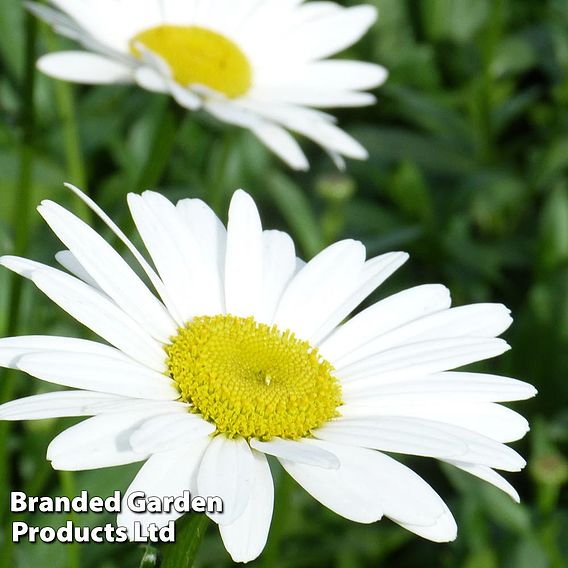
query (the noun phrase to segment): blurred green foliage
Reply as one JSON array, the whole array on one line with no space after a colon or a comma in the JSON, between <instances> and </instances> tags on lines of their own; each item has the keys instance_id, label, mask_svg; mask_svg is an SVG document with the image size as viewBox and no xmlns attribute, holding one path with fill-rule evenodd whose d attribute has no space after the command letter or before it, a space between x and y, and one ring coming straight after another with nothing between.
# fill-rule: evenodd
<instances>
[{"instance_id":1,"label":"blurred green foliage","mask_svg":"<svg viewBox=\"0 0 568 568\"><path fill-rule=\"evenodd\" d=\"M521 506L482 482L428 460L408 460L440 492L455 513L461 531L455 543L440 545L421 540L387 521L372 525L355 525L330 513L275 471L278 495L271 539L263 556L254 564L268 568L334 566L341 568L384 565L483 568L558 568L568 565L567 459L568 408L568 0L375 0L381 16L375 28L347 56L384 63L391 73L388 83L378 91L378 105L339 112L340 123L370 149L369 161L349 164L346 173L338 173L320 149L306 142L312 169L309 174L292 174L246 132L222 126L201 115L183 113L164 98L124 86L81 88L36 75L35 110L37 122L33 138L33 203L50 197L86 215L61 182L69 181L88 188L92 197L128 229L125 193L155 187L173 199L190 195L205 198L224 216L231 191L245 186L258 200L266 226L288 229L307 258L331 241L346 236L362 239L371 255L399 248L411 252L411 261L373 297L425 282L443 282L451 289L455 304L498 300L511 308L516 322L507 335L513 351L477 368L528 380L540 389L537 399L513 405L531 420L532 432L516 446L529 460L525 472L508 476L522 494ZM26 100L24 15L19 0L0 2L0 253L13 253L17 230L12 218L20 201L21 163ZM84 488L103 495L127 487L138 465L66 476L53 472L44 458L45 447L65 421L40 421L15 425L0 443L13 453L0 495L3 501L10 487L23 488L31 494L61 494ZM3 535L0 566L138 567L145 550L135 545L18 545L13 548ZM85 332L26 284L18 333L81 334ZM49 262L59 245L34 213L29 230L28 257ZM198 558L199 567L230 565L216 530L209 529ZM7 325L10 302L7 271L0 272L0 325ZM68 45L41 25L37 54ZM20 374L15 379L16 395L32 394L47 387ZM80 524L100 524L111 520L81 515ZM53 525L53 518L33 515L28 522ZM94 224L104 235L109 233L95 219ZM144 562L153 563L149 550Z\"/></svg>"}]
</instances>

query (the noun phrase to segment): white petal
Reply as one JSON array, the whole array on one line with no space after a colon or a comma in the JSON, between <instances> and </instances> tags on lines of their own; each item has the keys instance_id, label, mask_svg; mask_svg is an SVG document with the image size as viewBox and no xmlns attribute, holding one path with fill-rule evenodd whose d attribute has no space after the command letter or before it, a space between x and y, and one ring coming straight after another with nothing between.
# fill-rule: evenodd
<instances>
[{"instance_id":1,"label":"white petal","mask_svg":"<svg viewBox=\"0 0 568 568\"><path fill-rule=\"evenodd\" d=\"M511 471L518 471L525 465L525 461L512 449L488 437L467 429L440 421L417 418L408 415L390 416L376 416L359 417L347 417L329 423L313 432L317 437L334 442L399 453L410 454L447 459L455 459L469 463L474 463Z\"/></svg>"},{"instance_id":2,"label":"white petal","mask_svg":"<svg viewBox=\"0 0 568 568\"><path fill-rule=\"evenodd\" d=\"M408 323L380 336L376 337L352 352L341 361L343 366L385 350L412 342L458 337L496 337L505 331L510 325L512 321L509 310L505 306L498 304L475 304L439 311Z\"/></svg>"},{"instance_id":3,"label":"white petal","mask_svg":"<svg viewBox=\"0 0 568 568\"><path fill-rule=\"evenodd\" d=\"M263 231L263 260L262 308L256 320L263 323L272 324L274 315L284 290L296 271L296 260L294 243L289 235L280 231Z\"/></svg>"},{"instance_id":4,"label":"white petal","mask_svg":"<svg viewBox=\"0 0 568 568\"><path fill-rule=\"evenodd\" d=\"M194 440L203 438L215 432L215 426L196 415L187 412L174 414L170 413L156 416L145 421L132 435L130 439L130 445L137 452L151 454L175 449L184 444L193 442Z\"/></svg>"},{"instance_id":5,"label":"white petal","mask_svg":"<svg viewBox=\"0 0 568 568\"><path fill-rule=\"evenodd\" d=\"M314 87L304 86L298 80L298 84L283 83L271 85L261 85L254 88L249 95L250 99L264 103L275 103L314 107L321 109L327 108L360 107L368 106L376 103L376 97L370 93L344 90L340 91ZM298 128L293 129L301 132ZM309 136L304 131L304 135Z\"/></svg>"},{"instance_id":6,"label":"white petal","mask_svg":"<svg viewBox=\"0 0 568 568\"><path fill-rule=\"evenodd\" d=\"M160 341L165 342L175 333L176 325L163 306L124 260L98 233L77 217L56 203L44 201L38 210L57 236L68 248L79 263L96 282L98 286L151 335Z\"/></svg>"},{"instance_id":7,"label":"white petal","mask_svg":"<svg viewBox=\"0 0 568 568\"><path fill-rule=\"evenodd\" d=\"M332 421L313 431L313 435L319 439L337 443L396 453L439 458L448 458L464 456L467 452L467 445L458 438L434 428L425 428L416 435L422 425L404 417L378 416L357 419L349 417Z\"/></svg>"},{"instance_id":8,"label":"white petal","mask_svg":"<svg viewBox=\"0 0 568 568\"><path fill-rule=\"evenodd\" d=\"M236 521L229 525L220 525L219 529L225 547L235 562L249 562L258 557L264 548L268 537L273 510L274 492L274 487L269 465L264 455L253 451L255 472L254 481L249 502L243 513Z\"/></svg>"},{"instance_id":9,"label":"white petal","mask_svg":"<svg viewBox=\"0 0 568 568\"><path fill-rule=\"evenodd\" d=\"M78 51L55 52L42 56L37 63L38 69L47 75L61 80L87 84L131 83L132 74L131 70L123 64L94 53Z\"/></svg>"},{"instance_id":10,"label":"white petal","mask_svg":"<svg viewBox=\"0 0 568 568\"><path fill-rule=\"evenodd\" d=\"M306 443L331 452L339 458L341 466L337 469L324 469L318 466L308 465L286 460L280 460L287 472L307 491L322 504L336 513L350 520L363 523L371 523L380 519L383 514L381 483L382 477L380 469L375 462L371 451L330 444L313 440L305 440Z\"/></svg>"},{"instance_id":11,"label":"white petal","mask_svg":"<svg viewBox=\"0 0 568 568\"><path fill-rule=\"evenodd\" d=\"M32 13L53 27L55 31L61 35L75 40L79 40L81 35L81 31L77 23L74 22L71 18L55 9L35 2L26 2L26 8Z\"/></svg>"},{"instance_id":12,"label":"white petal","mask_svg":"<svg viewBox=\"0 0 568 568\"><path fill-rule=\"evenodd\" d=\"M98 355L78 353L42 352L23 355L16 364L17 368L39 379L65 386L84 389L137 398L145 398L157 400L176 400L180 396L176 384L169 378L160 373L147 368L127 358L106 357Z\"/></svg>"},{"instance_id":13,"label":"white petal","mask_svg":"<svg viewBox=\"0 0 568 568\"><path fill-rule=\"evenodd\" d=\"M359 407L362 412L394 416L406 416L442 422L455 425L501 442L508 442L517 440L523 437L529 429L528 421L519 414L501 405L492 403L460 402L451 403L431 402L427 404L422 402L406 403L377 399L362 400L356 403L346 402L346 412L355 413Z\"/></svg>"},{"instance_id":14,"label":"white petal","mask_svg":"<svg viewBox=\"0 0 568 568\"><path fill-rule=\"evenodd\" d=\"M181 199L176 205L182 220L201 252L199 259L201 266L199 270L204 284L216 298L220 311L224 311L225 302L224 295L224 279L226 244L226 230L224 225L209 206L200 199Z\"/></svg>"},{"instance_id":15,"label":"white petal","mask_svg":"<svg viewBox=\"0 0 568 568\"><path fill-rule=\"evenodd\" d=\"M211 266L203 258L203 251L187 226L179 211L169 200L157 193L146 191L142 195L128 194L128 201L131 212L137 227L165 285L175 303L178 312L184 321L188 321L196 315L217 314L221 309L218 290L211 289L212 275L206 271L206 277L202 279L204 267Z\"/></svg>"},{"instance_id":16,"label":"white petal","mask_svg":"<svg viewBox=\"0 0 568 568\"><path fill-rule=\"evenodd\" d=\"M47 451L47 458L55 469L73 471L99 468L122 465L147 459L147 454L136 452L132 449L128 441L131 434L148 416L147 412L138 411L121 414L104 414L95 416L67 429L52 440Z\"/></svg>"},{"instance_id":17,"label":"white petal","mask_svg":"<svg viewBox=\"0 0 568 568\"><path fill-rule=\"evenodd\" d=\"M178 104L186 109L194 111L200 109L202 105L202 99L191 90L172 81L169 84L169 89Z\"/></svg>"},{"instance_id":18,"label":"white petal","mask_svg":"<svg viewBox=\"0 0 568 568\"><path fill-rule=\"evenodd\" d=\"M466 463L455 460L443 460L448 463L497 487L509 495L515 502L520 503L520 497L518 493L512 485L500 475L487 466L478 465Z\"/></svg>"},{"instance_id":19,"label":"white petal","mask_svg":"<svg viewBox=\"0 0 568 568\"><path fill-rule=\"evenodd\" d=\"M114 395L103 393L84 391L64 391L60 392L53 392L30 396L5 403L0 406L0 420L29 420L76 416L89 416L97 414L99 406L109 402L123 401L128 400Z\"/></svg>"},{"instance_id":20,"label":"white petal","mask_svg":"<svg viewBox=\"0 0 568 568\"><path fill-rule=\"evenodd\" d=\"M302 149L294 137L283 128L276 124L267 122L251 127L254 133L267 147L277 155L289 166L294 170L305 171L309 170L309 163Z\"/></svg>"},{"instance_id":21,"label":"white petal","mask_svg":"<svg viewBox=\"0 0 568 568\"><path fill-rule=\"evenodd\" d=\"M272 455L284 460L331 469L336 469L340 466L339 461L335 455L328 451L319 447L304 443L302 440L298 441L282 439L277 437L265 442L252 438L250 442L251 447L261 452Z\"/></svg>"},{"instance_id":22,"label":"white petal","mask_svg":"<svg viewBox=\"0 0 568 568\"><path fill-rule=\"evenodd\" d=\"M149 279L172 314L174 313L171 300L163 283L155 271L124 233L112 220L91 198L78 188L66 182L64 186L74 193L80 199L87 205L125 246L133 256ZM184 322L178 321L178 324Z\"/></svg>"},{"instance_id":23,"label":"white petal","mask_svg":"<svg viewBox=\"0 0 568 568\"><path fill-rule=\"evenodd\" d=\"M56 253L55 256L57 262L72 274L84 282L95 288L101 290L98 284L79 262L71 252L67 250Z\"/></svg>"},{"instance_id":24,"label":"white petal","mask_svg":"<svg viewBox=\"0 0 568 568\"><path fill-rule=\"evenodd\" d=\"M350 91L372 89L384 83L388 74L387 70L383 67L374 63L346 60L326 60L311 63L303 69L295 71L293 76L298 87L325 89L343 91Z\"/></svg>"},{"instance_id":25,"label":"white petal","mask_svg":"<svg viewBox=\"0 0 568 568\"><path fill-rule=\"evenodd\" d=\"M220 121L245 128L254 129L265 124L265 121L256 113L246 108L242 108L236 104L230 103L224 100L219 100L211 99L206 102L205 107L207 111Z\"/></svg>"},{"instance_id":26,"label":"white petal","mask_svg":"<svg viewBox=\"0 0 568 568\"><path fill-rule=\"evenodd\" d=\"M167 80L156 70L148 66L139 66L135 72L135 79L137 84L141 87L152 92L163 93L169 92L169 85Z\"/></svg>"},{"instance_id":27,"label":"white petal","mask_svg":"<svg viewBox=\"0 0 568 568\"><path fill-rule=\"evenodd\" d=\"M53 301L77 320L122 351L142 363L158 371L163 371L165 367L165 354L161 345L151 337L113 302L100 292L74 277L53 268L25 259L7 256L0 258L0 264L29 279Z\"/></svg>"},{"instance_id":28,"label":"white petal","mask_svg":"<svg viewBox=\"0 0 568 568\"><path fill-rule=\"evenodd\" d=\"M97 342L83 339L54 336L21 336L15 337L0 338L0 366L12 368L15 368L19 358L24 355L32 353L56 351L70 353L81 353L99 355L106 357L114 357L120 360L126 358L121 352L114 348Z\"/></svg>"},{"instance_id":29,"label":"white petal","mask_svg":"<svg viewBox=\"0 0 568 568\"><path fill-rule=\"evenodd\" d=\"M457 536L457 525L451 512L445 504L443 504L443 513L437 518L433 524L425 526L404 522L400 522L394 519L400 526L422 537L434 542L449 542L455 540Z\"/></svg>"},{"instance_id":30,"label":"white petal","mask_svg":"<svg viewBox=\"0 0 568 568\"><path fill-rule=\"evenodd\" d=\"M312 441L337 455L342 463L339 469L327 471L313 467L283 462L284 467L304 488L323 504L345 517L360 522L373 522L369 509L376 511L380 506L386 516L416 532L421 529L425 537L428 532L433 536L436 531L439 539L448 540L455 538L456 530L455 523L446 519L449 512L442 500L430 486L410 469L389 457L376 451L329 443ZM350 499L346 502L342 501L345 496ZM416 529L410 527L421 527Z\"/></svg>"},{"instance_id":31,"label":"white petal","mask_svg":"<svg viewBox=\"0 0 568 568\"><path fill-rule=\"evenodd\" d=\"M324 338L342 321L368 296L400 267L405 263L409 255L405 253L393 252L376 257L366 262L350 289L345 290L345 295L341 302L330 312L329 316L317 331L310 339L312 343L317 344Z\"/></svg>"},{"instance_id":32,"label":"white petal","mask_svg":"<svg viewBox=\"0 0 568 568\"><path fill-rule=\"evenodd\" d=\"M283 294L274 319L281 330L290 329L301 339L309 339L329 317L330 313L341 303L352 288L363 266L365 258L365 248L359 241L344 240L327 247L303 267L290 282Z\"/></svg>"},{"instance_id":33,"label":"white petal","mask_svg":"<svg viewBox=\"0 0 568 568\"><path fill-rule=\"evenodd\" d=\"M368 384L374 384L378 379L385 382L397 380L406 380L410 377L441 372L500 355L510 348L505 341L495 338L465 338L430 340L401 346L390 349L349 365L337 368L337 374L343 381L358 380L364 381Z\"/></svg>"},{"instance_id":34,"label":"white petal","mask_svg":"<svg viewBox=\"0 0 568 568\"><path fill-rule=\"evenodd\" d=\"M193 440L183 447L150 456L124 494L121 511L117 518L117 526L126 526L130 536L133 532L134 522L139 522L144 529L154 522L158 527L166 526L169 522L178 518L183 514L176 511L156 513L135 513L127 505L129 496L136 492L143 492L147 496L162 498L182 496L185 490L190 490L192 498L196 495L197 483L197 471L204 452L209 442L209 437Z\"/></svg>"},{"instance_id":35,"label":"white petal","mask_svg":"<svg viewBox=\"0 0 568 568\"><path fill-rule=\"evenodd\" d=\"M100 0L96 2L77 2L74 0L53 0L51 3L72 18L81 29L84 35L95 37L97 42L115 50L127 51L128 47L128 39L137 32L127 34L130 30L125 25L136 19L136 15L141 15L142 11L130 15L130 19L120 18L109 18L105 16L112 10L117 7L115 2L110 3L107 1L107 10L104 9L105 0Z\"/></svg>"},{"instance_id":36,"label":"white petal","mask_svg":"<svg viewBox=\"0 0 568 568\"><path fill-rule=\"evenodd\" d=\"M346 383L343 388L344 401L365 404L375 400L384 403L416 403L421 404L457 402L500 402L522 400L535 396L537 390L530 384L511 378L479 373L459 372L446 371L441 373L411 378L407 380L390 383L386 383L381 380L371 384L363 384L357 381Z\"/></svg>"},{"instance_id":37,"label":"white petal","mask_svg":"<svg viewBox=\"0 0 568 568\"><path fill-rule=\"evenodd\" d=\"M348 47L357 41L369 28L375 22L377 15L376 9L371 6L357 6L347 9L327 13L318 18L311 19L287 38L294 50L313 60L330 56Z\"/></svg>"},{"instance_id":38,"label":"white petal","mask_svg":"<svg viewBox=\"0 0 568 568\"><path fill-rule=\"evenodd\" d=\"M118 413L120 414L134 412L146 412L146 415L155 415L167 413L174 414L188 413L188 404L182 401L170 401L158 400L138 399L126 397L117 397L119 400L98 403L94 409L93 415Z\"/></svg>"},{"instance_id":39,"label":"white petal","mask_svg":"<svg viewBox=\"0 0 568 568\"><path fill-rule=\"evenodd\" d=\"M263 236L261 223L257 208L251 197L241 189L234 193L229 210L229 218L227 230L227 245L225 271L225 287L226 309L228 314L245 317L260 314L263 276Z\"/></svg>"},{"instance_id":40,"label":"white petal","mask_svg":"<svg viewBox=\"0 0 568 568\"><path fill-rule=\"evenodd\" d=\"M366 159L368 154L364 147L350 135L335 125L332 118L318 111L301 106L279 102L269 101L242 99L238 104L271 121L279 124L310 139L329 151L337 153L353 159ZM369 104L371 95L364 93L358 93L349 95L348 99L351 104L358 102L352 98L357 95L356 99L363 99L360 103ZM341 97L345 100L345 94Z\"/></svg>"},{"instance_id":41,"label":"white petal","mask_svg":"<svg viewBox=\"0 0 568 568\"><path fill-rule=\"evenodd\" d=\"M211 442L203 458L198 475L198 491L201 496L220 496L223 501L224 507L223 513L208 514L214 521L221 525L230 525L243 514L249 502L255 477L254 459L248 443L242 438L229 439L222 435L217 435Z\"/></svg>"},{"instance_id":42,"label":"white petal","mask_svg":"<svg viewBox=\"0 0 568 568\"><path fill-rule=\"evenodd\" d=\"M320 351L324 357L336 365L342 362L344 356L376 337L409 322L429 314L448 308L451 302L448 289L441 285L434 284L418 286L398 293L378 302L367 308L336 329L319 347Z\"/></svg>"}]
</instances>

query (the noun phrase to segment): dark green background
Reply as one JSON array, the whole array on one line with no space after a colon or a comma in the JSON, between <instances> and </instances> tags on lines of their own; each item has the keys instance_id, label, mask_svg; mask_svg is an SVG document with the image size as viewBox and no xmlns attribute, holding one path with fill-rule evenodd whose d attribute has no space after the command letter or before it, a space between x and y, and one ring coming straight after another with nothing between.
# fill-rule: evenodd
<instances>
[{"instance_id":1,"label":"dark green background","mask_svg":"<svg viewBox=\"0 0 568 568\"><path fill-rule=\"evenodd\" d=\"M37 28L23 15L20 0L1 0L0 17L0 254L26 250L26 256L51 263L60 246L33 209L41 198L54 199L86 215L61 182L70 181L85 188L124 227L130 230L124 199L127 192L154 187L173 199L197 195L211 202L225 219L230 193L239 186L248 189L257 199L266 227L286 228L293 236L306 259L333 240L347 236L363 239L371 256L389 250L408 250L412 259L373 298L422 283L442 282L451 289L455 304L485 301L501 301L511 308L516 322L506 335L513 348L507 355L476 368L517 377L537 385L539 397L512 406L530 418L532 430L516 447L530 462L524 473L506 475L523 497L521 506L480 481L426 459L407 459L441 494L455 514L460 529L457 541L447 545L424 541L386 520L373 525L356 525L328 512L295 485L279 483L281 471L275 470L278 494L271 540L257 565L271 567L433 566L479 568L564 566L568 557L568 517L563 486L568 476L565 454L568 431L568 0L375 0L381 14L377 25L347 56L383 63L391 71L388 83L377 91L377 106L338 112L341 125L363 142L371 154L368 162L349 162L346 174L339 174L320 148L304 142L313 168L308 174L293 174L248 133L175 108L166 98L122 86L88 88L64 84L30 72L35 55L70 45L42 25ZM3 515L9 490L16 487L34 494L73 494L83 487L103 495L127 487L138 465L70 475L52 471L44 456L49 440L69 422L50 420L0 426L0 498ZM144 550L136 545L11 545L4 535L0 545L0 566L22 568L31 566L119 568L138 566ZM80 327L26 283L11 295L12 281L6 269L0 272L0 328L3 334L86 334ZM198 557L198 566L223 566L231 564L214 527L210 527ZM1 374L2 396L20 396L51 388L23 374ZM107 522L90 514L75 519L79 524ZM55 524L52 517L31 517L26 520L39 525ZM96 219L93 224L105 235L109 233Z\"/></svg>"}]
</instances>

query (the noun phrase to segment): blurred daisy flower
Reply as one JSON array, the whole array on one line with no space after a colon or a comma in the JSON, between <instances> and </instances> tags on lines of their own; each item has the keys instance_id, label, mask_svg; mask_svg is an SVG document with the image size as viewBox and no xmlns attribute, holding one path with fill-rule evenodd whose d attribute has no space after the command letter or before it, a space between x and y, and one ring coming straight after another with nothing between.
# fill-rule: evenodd
<instances>
[{"instance_id":1,"label":"blurred daisy flower","mask_svg":"<svg viewBox=\"0 0 568 568\"><path fill-rule=\"evenodd\" d=\"M450 292L442 285L419 285L379 301L347 320L349 314L408 258L403 252L392 252L367 260L363 243L345 239L326 248L307 263L297 258L292 238L282 231L263 230L255 202L241 189L231 199L227 229L203 201L185 198L174 205L158 193L129 194L128 206L155 269L116 226L90 199L73 188L128 247L151 288L101 236L70 212L52 201L43 201L38 210L66 248L55 257L67 272L22 258L3 256L0 264L29 279L54 302L107 343L66 337L28 336L0 339L0 365L23 371L39 379L75 389L36 395L1 405L0 419L14 420L77 416L93 416L63 431L49 445L47 456L55 469L84 470L145 461L125 495L139 490L153 496L179 496L186 490L204 496L221 496L225 512L212 516L234 561L250 561L260 554L266 542L273 510L273 482L266 455L275 456L286 471L320 503L347 519L367 524L387 517L412 532L438 543L456 538L456 522L441 498L419 475L384 452L434 457L492 483L518 501L517 492L494 470L519 471L526 461L504 443L521 438L529 428L524 417L497 403L529 398L537 391L530 385L511 378L450 370L504 353L509 345L498 337L511 323L509 311L500 304L474 304L450 309ZM132 528L135 521L165 525L179 514L136 514L124 509L117 524Z\"/></svg>"},{"instance_id":2,"label":"blurred daisy flower","mask_svg":"<svg viewBox=\"0 0 568 568\"><path fill-rule=\"evenodd\" d=\"M381 66L358 61L326 59L356 42L376 20L376 10L373 6L342 7L332 2L306 2L300 0L51 0L53 8L32 2L30 9L54 27L59 33L80 43L88 51L67 51L50 54L39 59L38 66L47 75L77 83L135 83L151 91L171 94L180 105L192 110L203 109L221 121L247 128L294 169L305 170L309 165L303 151L288 130L301 134L322 146L341 168L344 158L365 159L368 153L357 141L336 126L334 117L313 108L355 107L373 104L376 98L363 90L375 88L385 81L388 72Z\"/></svg>"}]
</instances>

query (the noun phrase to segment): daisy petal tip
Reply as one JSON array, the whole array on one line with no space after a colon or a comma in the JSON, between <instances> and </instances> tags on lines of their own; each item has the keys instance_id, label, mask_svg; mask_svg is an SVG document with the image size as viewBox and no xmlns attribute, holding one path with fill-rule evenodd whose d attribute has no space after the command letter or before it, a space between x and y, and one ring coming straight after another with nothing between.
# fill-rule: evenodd
<instances>
[{"instance_id":1,"label":"daisy petal tip","mask_svg":"<svg viewBox=\"0 0 568 568\"><path fill-rule=\"evenodd\" d=\"M434 525L421 527L408 525L402 525L406 528L426 539L438 543L446 543L455 541L458 535L458 529L457 524L452 514L448 509L435 521Z\"/></svg>"},{"instance_id":2,"label":"daisy petal tip","mask_svg":"<svg viewBox=\"0 0 568 568\"><path fill-rule=\"evenodd\" d=\"M22 270L21 259L18 257L11 255L5 255L0 258L0 265L16 273L21 274Z\"/></svg>"},{"instance_id":3,"label":"daisy petal tip","mask_svg":"<svg viewBox=\"0 0 568 568\"><path fill-rule=\"evenodd\" d=\"M390 74L387 68L381 65L377 65L378 68L377 73L377 78L375 86L372 88L377 88L381 86L387 82L389 78Z\"/></svg>"},{"instance_id":4,"label":"daisy petal tip","mask_svg":"<svg viewBox=\"0 0 568 568\"><path fill-rule=\"evenodd\" d=\"M76 186L73 184L69 182L64 182L63 185L66 188L70 190L74 193L79 194L84 194L84 192Z\"/></svg>"},{"instance_id":5,"label":"daisy petal tip","mask_svg":"<svg viewBox=\"0 0 568 568\"><path fill-rule=\"evenodd\" d=\"M247 205L251 205L251 204L256 206L252 197L245 189L239 188L234 192L231 201L231 205L233 201L237 202L241 201L247 203Z\"/></svg>"},{"instance_id":6,"label":"daisy petal tip","mask_svg":"<svg viewBox=\"0 0 568 568\"><path fill-rule=\"evenodd\" d=\"M310 167L309 163L306 157L306 159L299 162L293 164L289 164L292 169L296 171L306 172L309 171Z\"/></svg>"},{"instance_id":7,"label":"daisy petal tip","mask_svg":"<svg viewBox=\"0 0 568 568\"><path fill-rule=\"evenodd\" d=\"M367 149L362 146L358 146L349 157L350 158L359 161L365 161L369 159L369 153Z\"/></svg>"},{"instance_id":8,"label":"daisy petal tip","mask_svg":"<svg viewBox=\"0 0 568 568\"><path fill-rule=\"evenodd\" d=\"M354 6L350 10L357 11L362 19L364 19L368 27L372 26L377 20L379 15L379 11L375 6L367 4L367 5Z\"/></svg>"}]
</instances>

